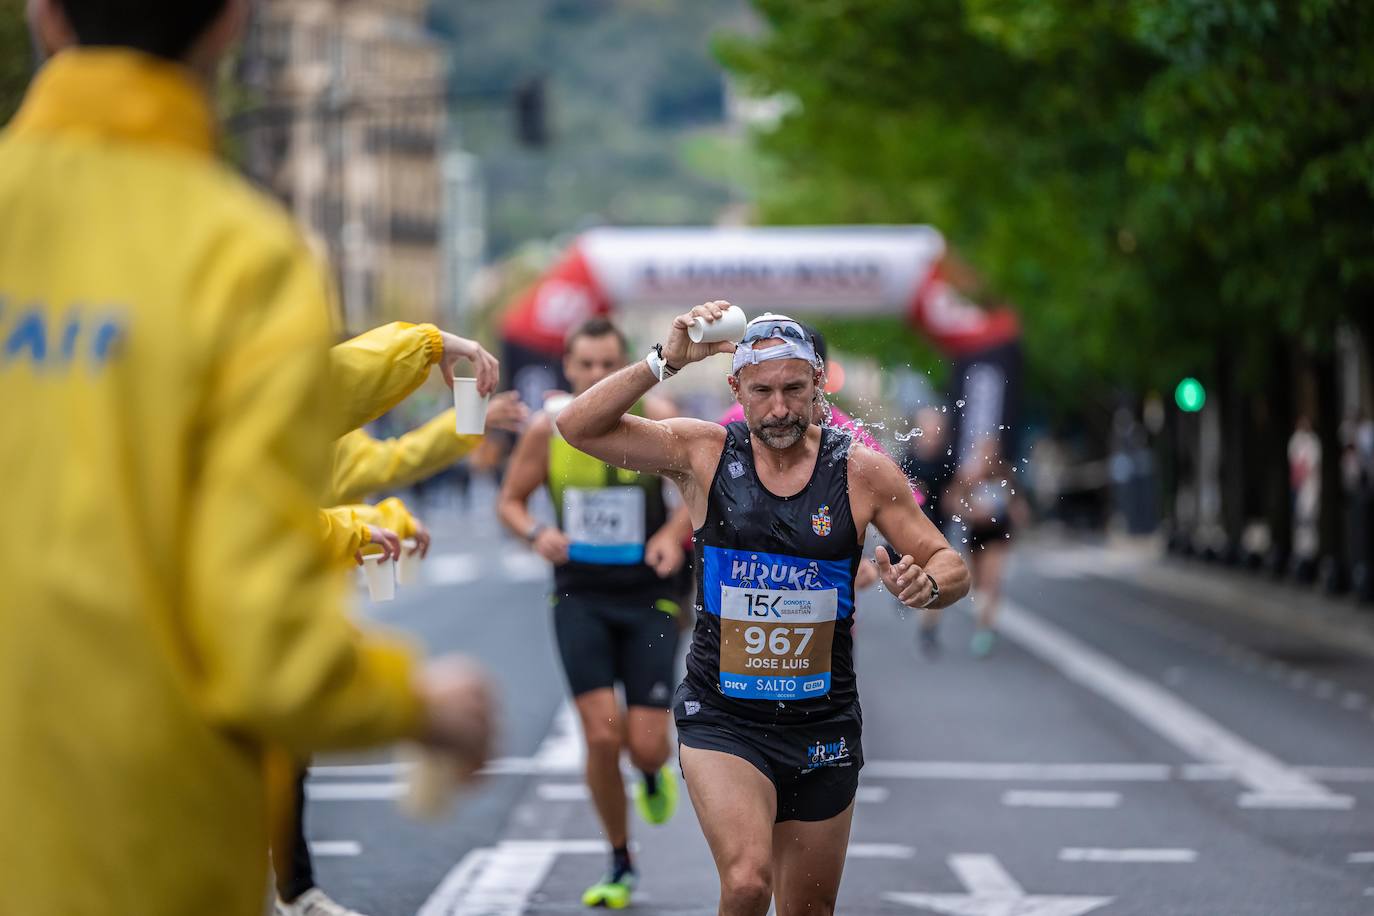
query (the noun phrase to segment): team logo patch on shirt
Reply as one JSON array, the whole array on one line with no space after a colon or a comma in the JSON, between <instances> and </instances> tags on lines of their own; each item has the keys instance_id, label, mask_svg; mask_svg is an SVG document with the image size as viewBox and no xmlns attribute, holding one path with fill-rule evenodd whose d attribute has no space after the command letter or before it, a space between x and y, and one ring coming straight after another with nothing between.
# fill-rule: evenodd
<instances>
[{"instance_id":1,"label":"team logo patch on shirt","mask_svg":"<svg viewBox=\"0 0 1374 916\"><path fill-rule=\"evenodd\" d=\"M742 462L734 461L728 465L728 470L732 478L737 479L743 476L745 472Z\"/></svg>"},{"instance_id":2,"label":"team logo patch on shirt","mask_svg":"<svg viewBox=\"0 0 1374 916\"><path fill-rule=\"evenodd\" d=\"M825 537L829 535L832 525L828 505L824 505L819 508L818 512L811 515L813 531L819 536Z\"/></svg>"}]
</instances>

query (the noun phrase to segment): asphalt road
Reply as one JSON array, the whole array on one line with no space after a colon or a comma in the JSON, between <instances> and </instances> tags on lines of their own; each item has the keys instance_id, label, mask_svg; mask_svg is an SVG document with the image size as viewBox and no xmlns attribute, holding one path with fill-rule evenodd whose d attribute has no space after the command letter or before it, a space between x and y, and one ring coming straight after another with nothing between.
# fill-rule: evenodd
<instances>
[{"instance_id":1,"label":"asphalt road","mask_svg":"<svg viewBox=\"0 0 1374 916\"><path fill-rule=\"evenodd\" d=\"M839 913L944 913L968 916L1167 916L1357 916L1374 910L1374 659L1346 647L1246 617L1242 608L1151 585L1169 571L1143 556L1037 542L1017 548L999 649L981 662L968 655L969 619L959 608L947 613L939 658L921 659L913 649L914 623L882 592L861 597L857 641L867 757ZM483 660L503 689L503 759L484 783L439 824L409 822L393 803L405 776L387 754L321 760L310 781L309 834L317 845L319 882L335 899L375 916L577 912L580 891L602 872L605 856L579 774L580 761L550 632L546 571L523 547L500 535L482 490L471 511L440 511L427 582L385 605L362 605L364 617L413 633L432 650L469 652ZM714 914L717 883L686 797L678 816L666 827L632 826L642 877L636 912Z\"/></svg>"}]
</instances>

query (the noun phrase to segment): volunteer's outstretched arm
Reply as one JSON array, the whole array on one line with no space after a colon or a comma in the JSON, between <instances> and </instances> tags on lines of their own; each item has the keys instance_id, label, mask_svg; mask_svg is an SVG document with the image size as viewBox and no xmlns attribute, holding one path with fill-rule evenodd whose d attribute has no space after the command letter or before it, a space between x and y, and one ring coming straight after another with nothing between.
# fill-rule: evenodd
<instances>
[{"instance_id":1,"label":"volunteer's outstretched arm","mask_svg":"<svg viewBox=\"0 0 1374 916\"><path fill-rule=\"evenodd\" d=\"M330 348L329 365L336 409L333 436L340 436L379 417L401 402L424 382L432 366L438 364L447 384L453 385L453 366L460 360L470 360L474 366L479 393L486 394L495 389L499 376L499 364L495 358L474 341L440 330L435 325L394 322L371 330Z\"/></svg>"},{"instance_id":2,"label":"volunteer's outstretched arm","mask_svg":"<svg viewBox=\"0 0 1374 916\"><path fill-rule=\"evenodd\" d=\"M403 487L437 474L468 455L482 443L483 436L456 434L454 410L449 409L420 426L397 437L380 440L356 429L334 443L329 492L325 501L331 503L352 502L384 489ZM514 391L493 396L488 407L486 430L518 431L526 422L528 412Z\"/></svg>"}]
</instances>

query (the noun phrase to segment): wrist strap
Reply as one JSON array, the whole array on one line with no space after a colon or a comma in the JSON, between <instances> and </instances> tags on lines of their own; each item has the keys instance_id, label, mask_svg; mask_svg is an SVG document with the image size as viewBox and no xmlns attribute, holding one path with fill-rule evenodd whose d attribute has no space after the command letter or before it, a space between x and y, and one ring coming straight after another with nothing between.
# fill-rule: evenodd
<instances>
[{"instance_id":1,"label":"wrist strap","mask_svg":"<svg viewBox=\"0 0 1374 916\"><path fill-rule=\"evenodd\" d=\"M660 382L664 381L676 374L679 370L670 366L663 357L661 344L655 344L646 356L645 361L649 369Z\"/></svg>"},{"instance_id":2,"label":"wrist strap","mask_svg":"<svg viewBox=\"0 0 1374 916\"><path fill-rule=\"evenodd\" d=\"M923 609L929 606L939 599L940 595L940 588L937 580L927 572L925 572L932 586L932 593L930 598L922 607Z\"/></svg>"}]
</instances>

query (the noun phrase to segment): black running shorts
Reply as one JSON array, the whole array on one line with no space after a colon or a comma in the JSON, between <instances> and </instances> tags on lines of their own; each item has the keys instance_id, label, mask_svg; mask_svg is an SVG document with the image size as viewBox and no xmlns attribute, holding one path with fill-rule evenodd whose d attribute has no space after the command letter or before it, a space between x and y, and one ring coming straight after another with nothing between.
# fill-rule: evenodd
<instances>
[{"instance_id":1,"label":"black running shorts","mask_svg":"<svg viewBox=\"0 0 1374 916\"><path fill-rule=\"evenodd\" d=\"M777 794L777 823L788 821L824 821L842 813L855 799L863 756L861 740L862 716L857 702L841 714L800 725L770 726L731 715L700 701L685 683L676 692L673 708L680 744L696 749L716 751L736 756L751 763L774 784Z\"/></svg>"},{"instance_id":2,"label":"black running shorts","mask_svg":"<svg viewBox=\"0 0 1374 916\"><path fill-rule=\"evenodd\" d=\"M627 705L665 709L670 707L679 628L676 603L662 599L647 598L630 600L573 595L556 598L554 608L554 626L563 668L573 696L623 683Z\"/></svg>"}]
</instances>

